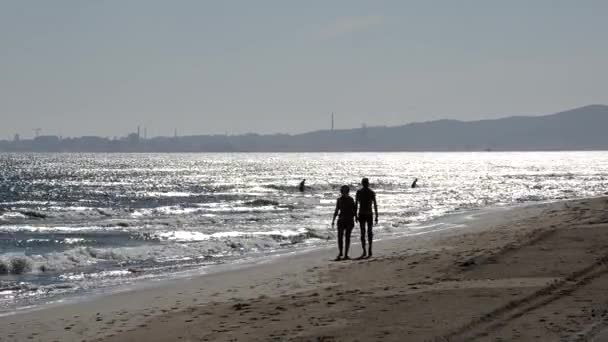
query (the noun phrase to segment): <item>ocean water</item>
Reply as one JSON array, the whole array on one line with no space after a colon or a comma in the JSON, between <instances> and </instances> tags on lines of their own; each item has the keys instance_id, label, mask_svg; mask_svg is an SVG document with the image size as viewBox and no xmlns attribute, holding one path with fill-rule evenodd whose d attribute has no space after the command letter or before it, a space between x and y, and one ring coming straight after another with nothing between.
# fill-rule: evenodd
<instances>
[{"instance_id":1,"label":"ocean water","mask_svg":"<svg viewBox=\"0 0 608 342\"><path fill-rule=\"evenodd\" d=\"M608 152L481 152L477 153L325 153L263 154L0 154L0 311L9 311L101 289L111 289L143 280L149 281L204 271L213 266L336 243L330 223L339 187L348 183L354 191L362 176L369 177L378 197L381 221L375 230L377 238L399 235L417 234L439 228L428 223L444 215L494 206L602 195L608 192ZM307 187L302 194L296 187L303 177L307 179ZM417 189L409 187L414 178L419 178ZM356 229L353 239L359 240Z\"/></svg>"}]
</instances>

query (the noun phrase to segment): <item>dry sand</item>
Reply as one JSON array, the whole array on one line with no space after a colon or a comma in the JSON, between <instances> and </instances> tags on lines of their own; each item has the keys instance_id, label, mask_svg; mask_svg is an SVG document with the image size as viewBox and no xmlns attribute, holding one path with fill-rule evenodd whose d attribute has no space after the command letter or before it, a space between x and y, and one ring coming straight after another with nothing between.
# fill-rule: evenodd
<instances>
[{"instance_id":1,"label":"dry sand","mask_svg":"<svg viewBox=\"0 0 608 342\"><path fill-rule=\"evenodd\" d=\"M284 257L255 266L225 270L215 274L174 281L145 289L138 289L81 302L0 318L1 340L18 341L379 341L608 341L608 199L598 198L491 211L478 214L476 218L458 217L467 227L437 233L383 241L376 244L376 256L371 260L331 262L336 251L327 249ZM360 247L356 244L353 251L358 254Z\"/></svg>"}]
</instances>

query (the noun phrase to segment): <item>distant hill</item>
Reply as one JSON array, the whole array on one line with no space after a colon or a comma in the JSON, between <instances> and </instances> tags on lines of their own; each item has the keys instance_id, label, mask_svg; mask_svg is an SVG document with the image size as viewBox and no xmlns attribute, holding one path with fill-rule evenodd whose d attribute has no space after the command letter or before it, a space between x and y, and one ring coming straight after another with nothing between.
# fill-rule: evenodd
<instances>
[{"instance_id":1,"label":"distant hill","mask_svg":"<svg viewBox=\"0 0 608 342\"><path fill-rule=\"evenodd\" d=\"M470 121L442 120L409 124L395 127L371 127L364 129L313 132L292 137L292 148L301 148L305 150L371 150L394 151L455 151L496 150L575 150L608 149L608 105L591 105L546 116L516 116L491 120Z\"/></svg>"},{"instance_id":2,"label":"distant hill","mask_svg":"<svg viewBox=\"0 0 608 342\"><path fill-rule=\"evenodd\" d=\"M212 135L190 136L175 138L161 137L143 140L133 133L128 137L116 140L94 137L59 139L55 137L40 137L33 140L11 141L0 141L0 151L8 151L113 152L288 152L319 151L476 151L491 150L498 151L521 150L608 150L608 105L591 105L546 116L516 116L491 120L470 121L444 120L407 124L402 126L388 127L370 127L335 131L325 130L293 135L282 134L270 135L251 134L230 136L224 135Z\"/></svg>"}]
</instances>

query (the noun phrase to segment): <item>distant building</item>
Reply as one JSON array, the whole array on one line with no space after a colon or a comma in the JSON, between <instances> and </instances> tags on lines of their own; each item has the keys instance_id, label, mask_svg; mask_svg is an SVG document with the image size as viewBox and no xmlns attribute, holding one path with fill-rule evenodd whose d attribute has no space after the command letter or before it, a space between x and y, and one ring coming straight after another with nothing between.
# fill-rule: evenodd
<instances>
[{"instance_id":1,"label":"distant building","mask_svg":"<svg viewBox=\"0 0 608 342\"><path fill-rule=\"evenodd\" d=\"M60 149L60 140L58 136L53 136L49 135L47 136L37 136L33 141L33 146L36 151L49 152L56 151Z\"/></svg>"},{"instance_id":2,"label":"distant building","mask_svg":"<svg viewBox=\"0 0 608 342\"><path fill-rule=\"evenodd\" d=\"M55 144L59 143L60 140L58 136L53 136L50 135L46 136L39 136L34 139L34 142L40 144Z\"/></svg>"},{"instance_id":3,"label":"distant building","mask_svg":"<svg viewBox=\"0 0 608 342\"><path fill-rule=\"evenodd\" d=\"M139 143L140 137L139 133L132 133L128 135L126 139L127 139L128 143L134 145L138 143Z\"/></svg>"},{"instance_id":4,"label":"distant building","mask_svg":"<svg viewBox=\"0 0 608 342\"><path fill-rule=\"evenodd\" d=\"M16 143L20 142L20 134L15 134L14 137L13 141Z\"/></svg>"}]
</instances>

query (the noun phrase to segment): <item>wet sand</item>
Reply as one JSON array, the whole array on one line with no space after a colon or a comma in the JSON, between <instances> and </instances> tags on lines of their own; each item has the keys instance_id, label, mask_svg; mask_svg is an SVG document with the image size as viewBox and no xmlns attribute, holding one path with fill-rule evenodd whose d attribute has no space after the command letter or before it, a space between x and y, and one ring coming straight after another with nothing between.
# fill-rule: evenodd
<instances>
[{"instance_id":1,"label":"wet sand","mask_svg":"<svg viewBox=\"0 0 608 342\"><path fill-rule=\"evenodd\" d=\"M180 280L76 303L0 318L1 340L14 341L364 341L608 341L608 199L598 198L489 211L458 219L467 227L436 233L377 242L374 258L369 260L332 262L336 250L325 249L280 258L255 266L223 271L215 274ZM354 245L353 255L360 254L360 246Z\"/></svg>"}]
</instances>

